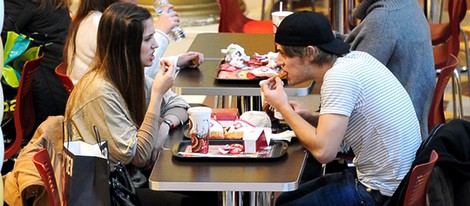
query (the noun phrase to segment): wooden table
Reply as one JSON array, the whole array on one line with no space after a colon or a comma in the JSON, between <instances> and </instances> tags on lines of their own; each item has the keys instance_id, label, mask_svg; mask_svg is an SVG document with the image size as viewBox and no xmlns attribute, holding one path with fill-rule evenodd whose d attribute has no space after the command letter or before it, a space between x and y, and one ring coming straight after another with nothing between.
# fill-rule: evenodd
<instances>
[{"instance_id":1,"label":"wooden table","mask_svg":"<svg viewBox=\"0 0 470 206\"><path fill-rule=\"evenodd\" d=\"M156 162L149 179L149 186L151 190L174 191L216 191L221 192L223 200L222 205L235 205L235 196L236 192L240 192L249 191L253 194L257 193L261 197L267 197L265 202L261 199L250 199L250 205L269 205L272 200L270 194L273 192L292 191L298 188L299 183L305 163L307 154L302 145L298 142L291 142L285 156L275 161L256 162L227 160L214 162L212 161L200 161L194 162L188 161L184 161L174 158L170 150L165 150L161 152ZM175 144L179 143L184 138L181 129L176 129L170 133L170 136L165 144L165 148L170 148Z\"/></svg>"},{"instance_id":2,"label":"wooden table","mask_svg":"<svg viewBox=\"0 0 470 206\"><path fill-rule=\"evenodd\" d=\"M234 96L247 97L244 107L239 110L242 112L252 110L261 110L261 103L259 99L261 95L259 81L234 81L218 80L215 78L218 72L220 61L225 56L221 53L221 49L225 49L231 43L235 43L240 45L245 48L245 53L251 56L256 52L260 54L265 54L270 51L274 51L274 38L273 34L257 34L235 33L201 33L196 36L188 50L202 52L206 61L197 69L182 69L179 73L174 85L174 89L177 94L184 95L200 95L223 96ZM293 86L285 86L286 93L290 96L305 96L310 94L314 85L314 81L309 81Z\"/></svg>"}]
</instances>

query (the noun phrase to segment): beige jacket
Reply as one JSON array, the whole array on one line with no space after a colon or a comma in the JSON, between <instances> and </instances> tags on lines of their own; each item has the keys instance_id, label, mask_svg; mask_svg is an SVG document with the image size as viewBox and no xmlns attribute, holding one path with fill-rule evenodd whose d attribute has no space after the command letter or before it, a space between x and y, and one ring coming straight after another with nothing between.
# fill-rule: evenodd
<instances>
[{"instance_id":1,"label":"beige jacket","mask_svg":"<svg viewBox=\"0 0 470 206\"><path fill-rule=\"evenodd\" d=\"M64 118L63 116L50 116L39 126L30 142L22 149L15 163L13 170L4 176L5 190L5 202L10 205L19 206L26 205L26 200L30 198L34 198L34 202L33 205L43 206L44 205L49 205L48 197L41 178L32 160L32 156L37 152L43 148L47 148L54 168L57 184L59 191L62 191L61 175L63 142L63 136L62 125Z\"/></svg>"},{"instance_id":2,"label":"beige jacket","mask_svg":"<svg viewBox=\"0 0 470 206\"><path fill-rule=\"evenodd\" d=\"M67 104L65 115L66 120L72 123L72 140L81 140L93 144L97 142L93 126L98 129L101 137L101 141L107 141L110 155L110 161L112 165L119 161L125 164L132 164L139 168L144 168L149 165L152 165L157 153L164 143L166 136L159 136L158 131L163 118L153 113L147 112L142 125L136 125L132 119L126 103L123 97L117 88L104 77L95 71L91 71L82 77L70 95ZM182 121L186 121L188 117L186 110L189 106L181 97L168 90L163 97L161 108L161 115L172 114ZM146 88L147 106L149 101L151 93L150 93L153 80L147 77L146 82Z\"/></svg>"}]
</instances>

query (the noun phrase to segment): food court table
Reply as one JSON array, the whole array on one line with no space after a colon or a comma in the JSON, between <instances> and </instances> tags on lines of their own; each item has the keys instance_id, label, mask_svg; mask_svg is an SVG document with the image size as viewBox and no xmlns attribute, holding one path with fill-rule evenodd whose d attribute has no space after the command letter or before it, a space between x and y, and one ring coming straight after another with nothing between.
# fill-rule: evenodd
<instances>
[{"instance_id":1,"label":"food court table","mask_svg":"<svg viewBox=\"0 0 470 206\"><path fill-rule=\"evenodd\" d=\"M265 54L270 51L274 51L274 34L257 34L235 33L201 33L196 36L188 50L191 51L197 51L203 53L205 61L198 69L182 69L179 73L174 85L174 89L177 94L184 95L200 95L223 96L236 96L249 97L249 99L257 98L261 96L259 81L216 80L216 76L219 69L219 65L224 56L221 52L221 49L225 49L229 44L234 43L244 47L246 55L252 56L256 52L260 54ZM314 85L314 81L309 81L293 86L285 86L286 93L290 96L306 96L310 94ZM260 110L261 103L259 100L254 103L249 101L244 108L240 112L251 110Z\"/></svg>"},{"instance_id":2,"label":"food court table","mask_svg":"<svg viewBox=\"0 0 470 206\"><path fill-rule=\"evenodd\" d=\"M174 191L217 191L222 193L222 205L230 206L235 205L235 193L249 191L253 194L257 193L261 197L265 197L273 192L291 191L297 189L299 184L306 158L306 152L302 145L294 139L294 142L290 143L285 156L279 159L272 161L236 161L228 159L221 161L184 161L174 158L170 150L163 150L160 154L152 170L149 180L149 186L151 190ZM171 132L169 137L165 144L165 148L171 148L174 144L182 141L183 135L181 129L176 129ZM268 205L261 200L250 199L251 205ZM267 202L271 202L270 198ZM258 204L254 201L259 201Z\"/></svg>"}]
</instances>

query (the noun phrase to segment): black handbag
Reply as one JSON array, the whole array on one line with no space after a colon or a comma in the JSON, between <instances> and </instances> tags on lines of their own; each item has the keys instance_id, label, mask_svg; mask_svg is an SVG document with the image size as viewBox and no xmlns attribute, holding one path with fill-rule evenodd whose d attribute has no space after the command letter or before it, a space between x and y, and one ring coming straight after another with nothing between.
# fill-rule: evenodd
<instances>
[{"instance_id":1,"label":"black handbag","mask_svg":"<svg viewBox=\"0 0 470 206\"><path fill-rule=\"evenodd\" d=\"M141 205L140 201L138 197L130 176L125 165L118 161L114 167L114 171L112 169L109 175L109 179L111 202L111 206L139 206ZM95 133L99 142L101 141L99 132L96 127L94 127Z\"/></svg>"},{"instance_id":2,"label":"black handbag","mask_svg":"<svg viewBox=\"0 0 470 206\"><path fill-rule=\"evenodd\" d=\"M115 166L113 171L110 174L110 187L111 201L113 206L137 206L141 205L140 201L136 193L136 191L133 185L129 174L125 166L119 161Z\"/></svg>"}]
</instances>

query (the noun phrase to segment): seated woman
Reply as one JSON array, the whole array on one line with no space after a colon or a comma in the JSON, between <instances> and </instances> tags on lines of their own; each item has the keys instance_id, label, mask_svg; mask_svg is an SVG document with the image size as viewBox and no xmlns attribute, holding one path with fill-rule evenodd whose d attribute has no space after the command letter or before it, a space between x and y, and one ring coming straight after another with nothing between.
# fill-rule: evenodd
<instances>
[{"instance_id":1,"label":"seated woman","mask_svg":"<svg viewBox=\"0 0 470 206\"><path fill-rule=\"evenodd\" d=\"M75 86L81 78L91 69L90 65L93 63L93 59L96 55L98 30L98 25L104 11L107 7L113 3L126 3L137 4L136 0L80 0L74 20L71 25L68 34L64 51L64 63L68 74ZM167 35L175 26L179 25L179 19L176 12L166 12L174 7L169 3L165 8L165 10L155 23L155 31L153 36L157 42L153 52L154 60L153 64L146 65L145 74L153 79L158 71L160 63L159 59L165 51L170 41ZM194 68L199 66L203 61L203 55L198 52L188 52L183 54L166 58L175 66ZM179 119L178 116L165 112L163 116L166 124L159 129L159 135L167 135L171 128L181 125L187 119Z\"/></svg>"},{"instance_id":2,"label":"seated woman","mask_svg":"<svg viewBox=\"0 0 470 206\"><path fill-rule=\"evenodd\" d=\"M96 55L89 72L78 81L68 100L65 115L65 121L70 121L72 128L72 139L79 139L91 143L97 143L93 130L94 125L98 128L102 140L108 140L109 156L112 167L118 160L130 167L148 171L152 168L158 153L165 141L167 134L159 135L159 128L164 125L162 116L170 114L185 122L188 118L186 110L189 106L186 102L170 90L176 78L175 66L170 61L162 60L160 64L161 68L152 79L144 75L144 67L151 65L155 58L153 54L158 45L154 37L155 30L151 15L147 9L131 4L115 3L108 7L101 18L98 28ZM143 205L214 205L217 200L217 193L211 192L186 193L161 192L151 191L147 188L138 188L137 192ZM148 177L140 179L146 181Z\"/></svg>"},{"instance_id":3,"label":"seated woman","mask_svg":"<svg viewBox=\"0 0 470 206\"><path fill-rule=\"evenodd\" d=\"M104 12L99 24L98 31L96 56L89 72L82 77L72 92L67 103L65 119L72 123L73 139L80 139L86 142L95 143L96 139L93 130L94 125L98 128L103 140L108 140L111 163L121 162L142 169L147 169L152 167L157 154L165 141L167 135L159 135L158 131L163 122L162 115L171 114L184 121L188 118L186 110L189 106L185 101L170 90L175 80L175 66L168 61L160 61L162 69L154 76L155 81L144 76L144 67L151 65L154 59L153 54L158 45L153 37L155 30L150 13L145 9L132 4L113 4Z\"/></svg>"}]
</instances>

